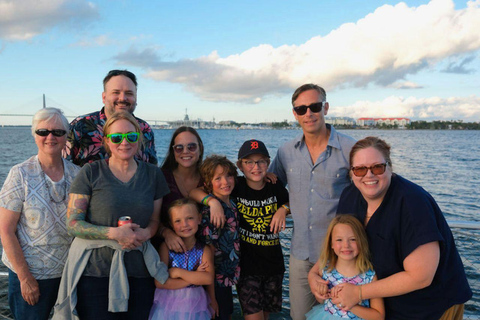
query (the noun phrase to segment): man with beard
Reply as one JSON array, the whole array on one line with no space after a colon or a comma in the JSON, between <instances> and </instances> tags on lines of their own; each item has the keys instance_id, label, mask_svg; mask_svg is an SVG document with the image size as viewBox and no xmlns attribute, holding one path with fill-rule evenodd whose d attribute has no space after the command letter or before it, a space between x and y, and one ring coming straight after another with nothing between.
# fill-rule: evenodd
<instances>
[{"instance_id":1,"label":"man with beard","mask_svg":"<svg viewBox=\"0 0 480 320\"><path fill-rule=\"evenodd\" d=\"M102 96L104 107L99 111L78 117L71 122L71 126L63 156L67 159L80 166L92 162L96 160L108 158L108 155L102 143L103 135L103 127L108 118L116 112L123 111L131 112L132 116L136 106L137 94L137 82L136 77L133 73L126 70L111 70L103 80L104 89ZM156 154L154 142L154 134L146 121L135 117L139 124L144 137L144 142L136 155L136 159L154 164L157 164L158 160Z\"/></svg>"}]
</instances>

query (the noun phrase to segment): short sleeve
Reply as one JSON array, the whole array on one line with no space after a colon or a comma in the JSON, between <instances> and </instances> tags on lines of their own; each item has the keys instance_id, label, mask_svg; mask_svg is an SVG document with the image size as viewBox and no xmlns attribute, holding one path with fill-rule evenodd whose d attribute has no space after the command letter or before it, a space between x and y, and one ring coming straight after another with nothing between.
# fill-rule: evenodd
<instances>
[{"instance_id":1,"label":"short sleeve","mask_svg":"<svg viewBox=\"0 0 480 320\"><path fill-rule=\"evenodd\" d=\"M73 181L73 182L70 188L70 193L75 194L89 195L90 197L92 194L92 169L91 164L87 163L80 170Z\"/></svg>"},{"instance_id":2,"label":"short sleeve","mask_svg":"<svg viewBox=\"0 0 480 320\"><path fill-rule=\"evenodd\" d=\"M156 185L155 196L154 200L157 200L161 198L170 193L170 190L167 183L162 171L160 167L155 166L156 178Z\"/></svg>"},{"instance_id":3,"label":"short sleeve","mask_svg":"<svg viewBox=\"0 0 480 320\"><path fill-rule=\"evenodd\" d=\"M19 166L14 166L10 171L8 175L0 192L0 207L16 212L22 212L23 206L24 201L25 203L25 198L24 177L21 171Z\"/></svg>"},{"instance_id":4,"label":"short sleeve","mask_svg":"<svg viewBox=\"0 0 480 320\"><path fill-rule=\"evenodd\" d=\"M268 171L274 173L283 184L284 186L288 183L286 174L281 158L282 147L278 149L277 154L269 167Z\"/></svg>"},{"instance_id":5,"label":"short sleeve","mask_svg":"<svg viewBox=\"0 0 480 320\"><path fill-rule=\"evenodd\" d=\"M407 195L404 200L404 211L402 215L401 228L402 245L400 254L402 255L402 259L404 259L418 247L425 244L436 241L443 242L444 240L437 225L435 210L440 210L434 200L426 193L413 192Z\"/></svg>"}]
</instances>

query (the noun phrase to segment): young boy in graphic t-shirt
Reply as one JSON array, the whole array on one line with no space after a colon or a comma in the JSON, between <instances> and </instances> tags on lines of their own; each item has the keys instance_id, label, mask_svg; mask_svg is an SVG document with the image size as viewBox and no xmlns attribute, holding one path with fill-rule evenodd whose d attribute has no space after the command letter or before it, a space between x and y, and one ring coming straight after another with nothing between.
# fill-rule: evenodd
<instances>
[{"instance_id":1,"label":"young boy in graphic t-shirt","mask_svg":"<svg viewBox=\"0 0 480 320\"><path fill-rule=\"evenodd\" d=\"M232 197L236 203L239 215L239 227L241 256L240 263L241 268L240 277L237 287L238 296L245 318L256 317L259 313L263 313L264 319L268 319L268 314L280 312L282 305L282 284L285 269L282 250L280 243L279 232L285 229L285 217L289 212L288 201L288 193L284 186L280 183L273 184L264 180L270 160L268 151L263 142L258 140L247 140L241 147L238 153L237 167L243 172L244 176L238 178Z\"/></svg>"}]
</instances>

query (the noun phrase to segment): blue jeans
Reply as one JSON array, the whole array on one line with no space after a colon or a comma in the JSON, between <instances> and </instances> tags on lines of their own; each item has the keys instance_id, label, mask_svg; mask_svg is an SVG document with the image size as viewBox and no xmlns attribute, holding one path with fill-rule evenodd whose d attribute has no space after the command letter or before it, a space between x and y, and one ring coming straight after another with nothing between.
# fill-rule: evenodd
<instances>
[{"instance_id":1,"label":"blue jeans","mask_svg":"<svg viewBox=\"0 0 480 320\"><path fill-rule=\"evenodd\" d=\"M95 277L82 276L77 285L77 302L76 309L81 320L131 320L147 320L153 303L155 287L153 278L137 278L129 277L129 292L128 311L116 313L108 312L108 301L109 279L108 277L99 278Z\"/></svg>"},{"instance_id":2,"label":"blue jeans","mask_svg":"<svg viewBox=\"0 0 480 320\"><path fill-rule=\"evenodd\" d=\"M38 303L32 306L27 303L23 298L21 293L20 282L16 273L15 273L9 269L9 276L8 297L10 309L15 319L22 320L47 320L56 301L61 278L48 279L44 280L37 280L40 292L40 297Z\"/></svg>"}]
</instances>

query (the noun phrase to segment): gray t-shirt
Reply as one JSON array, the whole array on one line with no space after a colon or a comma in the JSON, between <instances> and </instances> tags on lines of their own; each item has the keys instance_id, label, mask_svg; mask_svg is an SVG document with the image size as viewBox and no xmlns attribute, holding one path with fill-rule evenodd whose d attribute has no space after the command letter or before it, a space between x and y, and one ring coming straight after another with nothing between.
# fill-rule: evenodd
<instances>
[{"instance_id":1,"label":"gray t-shirt","mask_svg":"<svg viewBox=\"0 0 480 320\"><path fill-rule=\"evenodd\" d=\"M116 227L118 220L121 216L130 216L133 222L144 228L148 226L150 218L153 212L154 202L170 192L160 168L154 165L137 161L138 167L136 172L129 182L123 182L116 178L109 168L106 160L99 160L83 166L70 188L71 193L87 195L91 197L86 217L86 221L95 225ZM93 250L83 276L108 277L114 250L106 247ZM128 276L137 277L150 277L140 251L125 252L124 260Z\"/></svg>"}]
</instances>

